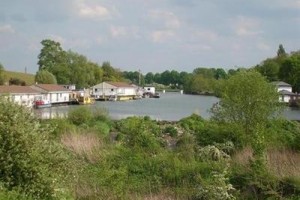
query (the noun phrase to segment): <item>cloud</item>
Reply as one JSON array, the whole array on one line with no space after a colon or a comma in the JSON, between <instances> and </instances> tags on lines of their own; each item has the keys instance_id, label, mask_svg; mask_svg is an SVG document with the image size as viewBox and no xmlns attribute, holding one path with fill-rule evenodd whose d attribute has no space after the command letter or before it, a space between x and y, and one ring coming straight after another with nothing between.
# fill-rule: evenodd
<instances>
[{"instance_id":1,"label":"cloud","mask_svg":"<svg viewBox=\"0 0 300 200\"><path fill-rule=\"evenodd\" d=\"M175 34L173 31L169 30L158 30L153 32L152 31L151 37L153 42L157 43L161 43L172 38L174 38Z\"/></svg>"},{"instance_id":2,"label":"cloud","mask_svg":"<svg viewBox=\"0 0 300 200\"><path fill-rule=\"evenodd\" d=\"M196 30L198 31L194 31L193 35L199 40L208 41L216 41L218 37L218 34L215 32L211 30Z\"/></svg>"},{"instance_id":3,"label":"cloud","mask_svg":"<svg viewBox=\"0 0 300 200\"><path fill-rule=\"evenodd\" d=\"M80 17L92 19L98 20L102 20L107 19L111 17L111 12L107 7L100 5L88 5L83 2L79 2L77 6L78 10L78 13Z\"/></svg>"},{"instance_id":4,"label":"cloud","mask_svg":"<svg viewBox=\"0 0 300 200\"><path fill-rule=\"evenodd\" d=\"M120 37L125 36L127 35L127 31L125 27L121 26L111 26L110 28L110 32L112 37L116 38Z\"/></svg>"},{"instance_id":5,"label":"cloud","mask_svg":"<svg viewBox=\"0 0 300 200\"><path fill-rule=\"evenodd\" d=\"M11 25L7 24L7 25L0 26L0 33L15 33L15 31L13 27Z\"/></svg>"},{"instance_id":6,"label":"cloud","mask_svg":"<svg viewBox=\"0 0 300 200\"><path fill-rule=\"evenodd\" d=\"M245 16L238 16L238 17L235 23L235 31L236 35L241 36L255 36L261 34L263 31L259 29L260 25L259 21L257 19L244 17Z\"/></svg>"},{"instance_id":7,"label":"cloud","mask_svg":"<svg viewBox=\"0 0 300 200\"><path fill-rule=\"evenodd\" d=\"M181 23L177 16L174 13L167 11L153 10L149 12L150 19L151 18L155 20L162 21L164 24L165 28L170 29L176 29L180 28L181 24Z\"/></svg>"}]
</instances>

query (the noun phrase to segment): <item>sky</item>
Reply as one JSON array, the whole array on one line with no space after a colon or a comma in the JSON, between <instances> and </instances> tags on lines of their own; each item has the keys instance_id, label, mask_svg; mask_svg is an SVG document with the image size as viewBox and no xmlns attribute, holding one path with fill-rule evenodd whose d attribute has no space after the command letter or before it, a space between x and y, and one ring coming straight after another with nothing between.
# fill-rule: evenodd
<instances>
[{"instance_id":1,"label":"sky","mask_svg":"<svg viewBox=\"0 0 300 200\"><path fill-rule=\"evenodd\" d=\"M41 41L45 39L50 39L60 43L64 50L71 50L85 56L91 61L101 64L105 61L109 61L113 67L118 68L122 71L140 71L144 74L150 72L162 72L166 70L171 70L191 72L198 67L211 67L229 69L240 67L251 67L257 65L267 58L276 56L279 44L283 45L287 53L300 50L300 0L161 0L24 0L0 0L0 62L6 70L23 72L34 73L38 70L38 56L42 48Z\"/></svg>"}]
</instances>

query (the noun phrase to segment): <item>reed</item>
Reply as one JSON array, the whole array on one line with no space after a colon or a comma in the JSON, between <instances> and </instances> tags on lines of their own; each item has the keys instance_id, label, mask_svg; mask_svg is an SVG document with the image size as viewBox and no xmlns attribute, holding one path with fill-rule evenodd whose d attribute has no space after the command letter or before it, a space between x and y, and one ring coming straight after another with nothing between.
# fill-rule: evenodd
<instances>
[{"instance_id":1,"label":"reed","mask_svg":"<svg viewBox=\"0 0 300 200\"><path fill-rule=\"evenodd\" d=\"M61 140L62 144L75 154L80 157L85 158L88 162L92 163L96 163L101 158L100 151L99 149L103 146L103 142L99 136L93 133L80 134L76 133L67 133L63 135L62 134Z\"/></svg>"}]
</instances>

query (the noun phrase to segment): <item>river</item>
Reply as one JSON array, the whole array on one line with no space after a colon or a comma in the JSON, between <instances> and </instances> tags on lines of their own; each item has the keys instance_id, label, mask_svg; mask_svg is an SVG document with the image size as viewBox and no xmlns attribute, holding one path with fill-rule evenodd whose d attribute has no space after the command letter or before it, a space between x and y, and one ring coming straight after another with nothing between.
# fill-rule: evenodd
<instances>
[{"instance_id":1,"label":"river","mask_svg":"<svg viewBox=\"0 0 300 200\"><path fill-rule=\"evenodd\" d=\"M176 121L195 113L207 119L211 116L209 110L214 103L218 102L218 98L211 96L192 95L188 95L177 93L169 92L171 93L161 93L160 98L146 98L138 100L126 101L119 101L115 102L111 101L97 101L92 105L75 105L59 106L34 110L36 115L41 118L47 118L62 117L66 116L70 109L74 109L80 106L86 106L93 110L98 107L99 108L103 108L108 110L109 116L113 119L122 119L131 116L148 116L156 120L161 120ZM287 107L283 114L287 118L293 120L300 120L300 109L292 109Z\"/></svg>"}]
</instances>

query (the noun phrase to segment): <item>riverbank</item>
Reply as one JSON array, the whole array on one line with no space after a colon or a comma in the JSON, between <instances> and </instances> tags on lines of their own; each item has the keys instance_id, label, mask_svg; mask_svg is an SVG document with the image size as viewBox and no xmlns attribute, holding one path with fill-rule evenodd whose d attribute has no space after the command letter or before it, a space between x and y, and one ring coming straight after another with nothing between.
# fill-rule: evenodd
<instances>
[{"instance_id":1,"label":"riverbank","mask_svg":"<svg viewBox=\"0 0 300 200\"><path fill-rule=\"evenodd\" d=\"M111 121L107 116L100 113L91 118L87 110L82 109L71 114L69 120L61 119L55 122L60 124L57 136L66 149L74 155L73 162L82 164L75 164L71 169L76 171L78 177L74 187L75 198L102 199L154 199L158 198L179 200L196 198L200 197L206 199L216 199L219 194L228 195L240 199L253 198L258 194L263 196L271 190L273 195L280 195L287 198L297 194L297 183L286 181L290 177L300 180L300 154L291 149L296 148L297 142L290 139L300 135L299 126L291 122L275 122L270 125L268 147L268 171L264 172L260 177L252 177L249 171L252 150L247 145L247 140L229 127L216 124L197 115L192 115L176 122L160 121L154 121L147 117L131 117L124 119ZM254 180L258 178L260 185L252 185ZM285 184L296 190L284 190ZM249 177L247 182L242 181L239 177ZM252 193L253 187L257 187L256 193ZM290 150L280 151L281 148ZM283 186L276 185L278 183L283 184ZM227 177L218 179L215 177ZM218 193L214 192L218 187ZM286 126L290 127L287 132ZM204 191L198 188L204 188ZM284 159L289 156L288 160Z\"/></svg>"}]
</instances>

